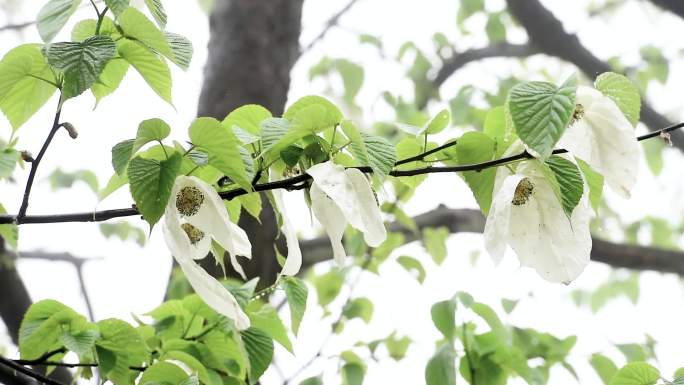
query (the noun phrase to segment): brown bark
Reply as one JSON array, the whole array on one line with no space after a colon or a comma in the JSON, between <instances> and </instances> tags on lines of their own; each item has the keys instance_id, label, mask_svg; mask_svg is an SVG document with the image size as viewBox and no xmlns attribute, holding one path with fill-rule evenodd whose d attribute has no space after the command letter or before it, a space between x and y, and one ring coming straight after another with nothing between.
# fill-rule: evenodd
<instances>
[{"instance_id":1,"label":"brown bark","mask_svg":"<svg viewBox=\"0 0 684 385\"><path fill-rule=\"evenodd\" d=\"M210 31L209 54L205 70L205 78L199 102L198 115L223 119L230 111L239 106L253 103L263 105L275 115L282 115L290 86L290 71L299 55L299 40L301 25L302 0L218 0L210 17ZM260 277L260 287L268 285L274 281L280 268L273 249L277 232L275 216L267 199L262 195L263 207L260 223L246 213L242 215L239 224L248 234L253 248L253 260L242 263L249 278ZM216 276L223 275L219 268L208 257L203 265Z\"/></svg>"}]
</instances>

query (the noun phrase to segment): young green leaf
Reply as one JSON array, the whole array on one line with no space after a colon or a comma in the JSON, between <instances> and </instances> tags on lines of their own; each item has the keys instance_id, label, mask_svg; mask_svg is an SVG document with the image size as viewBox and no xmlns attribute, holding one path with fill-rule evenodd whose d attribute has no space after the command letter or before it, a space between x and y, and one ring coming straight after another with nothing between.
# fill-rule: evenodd
<instances>
[{"instance_id":1,"label":"young green leaf","mask_svg":"<svg viewBox=\"0 0 684 385\"><path fill-rule=\"evenodd\" d=\"M164 361L160 361L155 363L145 370L140 379L140 384L171 384L178 385L189 377L187 373L179 366L173 363Z\"/></svg>"},{"instance_id":2,"label":"young green leaf","mask_svg":"<svg viewBox=\"0 0 684 385\"><path fill-rule=\"evenodd\" d=\"M604 183L604 179L602 175L594 170L585 162L579 158L575 158L578 166L584 177L589 189L589 201L592 207L597 212L601 201Z\"/></svg>"},{"instance_id":3,"label":"young green leaf","mask_svg":"<svg viewBox=\"0 0 684 385\"><path fill-rule=\"evenodd\" d=\"M610 381L610 385L653 385L657 383L660 377L660 374L658 370L652 366L644 362L633 362L626 365L617 371Z\"/></svg>"},{"instance_id":4,"label":"young green leaf","mask_svg":"<svg viewBox=\"0 0 684 385\"><path fill-rule=\"evenodd\" d=\"M382 178L386 177L392 169L396 161L396 151L393 145L383 138L362 133L357 128L350 120L344 120L341 124L344 133L351 142L350 147L352 153L357 160L363 165L370 166L377 175Z\"/></svg>"},{"instance_id":5,"label":"young green leaf","mask_svg":"<svg viewBox=\"0 0 684 385\"><path fill-rule=\"evenodd\" d=\"M19 346L20 354L22 359L37 359L43 354L53 349L55 344L59 341L62 328L76 330L82 328L86 323L85 318L77 313L72 309L54 300L45 300L34 303L28 310L21 323L19 334Z\"/></svg>"},{"instance_id":6,"label":"young green leaf","mask_svg":"<svg viewBox=\"0 0 684 385\"><path fill-rule=\"evenodd\" d=\"M288 131L290 125L288 120L281 118L267 118L261 122L262 153L265 153L271 150L281 139ZM281 146L282 148L286 148L288 146Z\"/></svg>"},{"instance_id":7,"label":"young green leaf","mask_svg":"<svg viewBox=\"0 0 684 385\"><path fill-rule=\"evenodd\" d=\"M358 363L348 363L343 365L341 369L342 379L342 385L362 385L364 380L366 370L365 365Z\"/></svg>"},{"instance_id":8,"label":"young green leaf","mask_svg":"<svg viewBox=\"0 0 684 385\"><path fill-rule=\"evenodd\" d=\"M132 150L133 155L135 153L146 144L150 142L157 141L161 142L164 139L170 134L170 128L168 124L161 119L157 118L153 118L144 121L140 123Z\"/></svg>"},{"instance_id":9,"label":"young green leaf","mask_svg":"<svg viewBox=\"0 0 684 385\"><path fill-rule=\"evenodd\" d=\"M456 371L455 366L456 354L452 346L448 344L443 344L437 351L433 357L429 360L425 370L425 377L426 385L456 385Z\"/></svg>"},{"instance_id":10,"label":"young green leaf","mask_svg":"<svg viewBox=\"0 0 684 385\"><path fill-rule=\"evenodd\" d=\"M271 363L274 349L273 340L263 332L255 328L251 328L241 332L242 340L249 359L249 384L252 385L258 382L259 379Z\"/></svg>"},{"instance_id":11,"label":"young green leaf","mask_svg":"<svg viewBox=\"0 0 684 385\"><path fill-rule=\"evenodd\" d=\"M623 75L611 72L606 72L597 77L594 86L606 96L613 100L632 125L636 125L639 121L641 105L641 100L638 89L630 80Z\"/></svg>"},{"instance_id":12,"label":"young green leaf","mask_svg":"<svg viewBox=\"0 0 684 385\"><path fill-rule=\"evenodd\" d=\"M446 128L449 124L450 120L450 113L448 109L444 109L434 116L431 121L427 124L426 131L427 134L436 134L440 132Z\"/></svg>"},{"instance_id":13,"label":"young green leaf","mask_svg":"<svg viewBox=\"0 0 684 385\"><path fill-rule=\"evenodd\" d=\"M176 33L164 32L164 35L173 53L173 55L168 59L182 69L187 71L190 65L194 53L194 49L191 41L185 37Z\"/></svg>"},{"instance_id":14,"label":"young green leaf","mask_svg":"<svg viewBox=\"0 0 684 385\"><path fill-rule=\"evenodd\" d=\"M123 176L124 175L129 162L133 154L133 148L135 143L135 139L130 139L121 142L115 145L112 149L112 165L117 175Z\"/></svg>"},{"instance_id":15,"label":"young green leaf","mask_svg":"<svg viewBox=\"0 0 684 385\"><path fill-rule=\"evenodd\" d=\"M50 0L40 10L37 17L37 27L40 35L44 42L50 42L64 26L77 9L81 2L81 0Z\"/></svg>"},{"instance_id":16,"label":"young green leaf","mask_svg":"<svg viewBox=\"0 0 684 385\"><path fill-rule=\"evenodd\" d=\"M438 265L443 262L447 255L446 241L450 233L446 227L432 228L428 227L423 229L422 236L423 234L423 243L427 251Z\"/></svg>"},{"instance_id":17,"label":"young green leaf","mask_svg":"<svg viewBox=\"0 0 684 385\"><path fill-rule=\"evenodd\" d=\"M369 323L372 318L374 308L373 303L369 299L364 297L352 299L344 308L343 311L343 315L348 319L358 318L362 319L365 323Z\"/></svg>"},{"instance_id":18,"label":"young green leaf","mask_svg":"<svg viewBox=\"0 0 684 385\"><path fill-rule=\"evenodd\" d=\"M71 34L72 41L77 42L81 42L90 37L97 35L96 33L98 21L94 19L86 19L78 22L73 28ZM110 37L114 40L118 40L121 36L113 20L108 17L104 17L100 26L99 35L106 35Z\"/></svg>"},{"instance_id":19,"label":"young green leaf","mask_svg":"<svg viewBox=\"0 0 684 385\"><path fill-rule=\"evenodd\" d=\"M130 66L130 65L127 61L120 59L113 59L108 62L104 68L98 80L92 85L91 90L96 100L96 106L105 97L113 93L118 88L126 74Z\"/></svg>"},{"instance_id":20,"label":"young green leaf","mask_svg":"<svg viewBox=\"0 0 684 385\"><path fill-rule=\"evenodd\" d=\"M106 319L96 323L100 331L101 338L96 341L96 349L99 360L99 368L102 374L115 384L130 384L131 379L138 375L140 372L131 370L130 367L139 367L149 358L146 346L139 332L128 323L117 319Z\"/></svg>"},{"instance_id":21,"label":"young green leaf","mask_svg":"<svg viewBox=\"0 0 684 385\"><path fill-rule=\"evenodd\" d=\"M19 226L15 224L4 224L0 226L0 238L4 239L4 240L12 249L17 249L19 234ZM5 207L0 203L0 215L8 214Z\"/></svg>"},{"instance_id":22,"label":"young green leaf","mask_svg":"<svg viewBox=\"0 0 684 385\"><path fill-rule=\"evenodd\" d=\"M175 152L168 159L160 161L150 159L146 159L139 156L131 159L128 169L128 175L131 194L136 204L137 208L151 227L155 225L164 213L165 208L170 196L173 185L181 164L182 158L181 153Z\"/></svg>"},{"instance_id":23,"label":"young green leaf","mask_svg":"<svg viewBox=\"0 0 684 385\"><path fill-rule=\"evenodd\" d=\"M172 81L170 71L166 62L155 54L136 42L128 41L124 41L118 45L119 54L131 65L137 70L149 86L164 100L172 105Z\"/></svg>"},{"instance_id":24,"label":"young green leaf","mask_svg":"<svg viewBox=\"0 0 684 385\"><path fill-rule=\"evenodd\" d=\"M112 12L116 17L119 17L126 9L129 5L130 4L130 0L104 0L105 4Z\"/></svg>"},{"instance_id":25,"label":"young green leaf","mask_svg":"<svg viewBox=\"0 0 684 385\"><path fill-rule=\"evenodd\" d=\"M229 129L235 126L250 133L250 134L258 136L262 130L262 123L268 124L267 118L268 119L273 117L269 110L260 105L254 104L247 104L239 107L230 112L223 121L222 124Z\"/></svg>"},{"instance_id":26,"label":"young green leaf","mask_svg":"<svg viewBox=\"0 0 684 385\"><path fill-rule=\"evenodd\" d=\"M282 277L282 282L290 310L291 318L291 327L295 335L297 335L301 321L305 313L308 294L308 288L303 281L295 277Z\"/></svg>"},{"instance_id":27,"label":"young green leaf","mask_svg":"<svg viewBox=\"0 0 684 385\"><path fill-rule=\"evenodd\" d=\"M459 164L472 164L484 162L494 159L496 155L497 142L484 133L478 132L468 132L459 138L454 148L456 155ZM496 174L496 168L491 168L479 171L469 171L463 173L463 177L470 188L478 204L486 217L492 202L492 196Z\"/></svg>"},{"instance_id":28,"label":"young green leaf","mask_svg":"<svg viewBox=\"0 0 684 385\"><path fill-rule=\"evenodd\" d=\"M275 308L268 304L258 301L251 301L247 307L246 311L250 319L252 327L261 331L268 335L282 346L292 353L292 345L288 336L287 331L280 318Z\"/></svg>"},{"instance_id":29,"label":"young green leaf","mask_svg":"<svg viewBox=\"0 0 684 385\"><path fill-rule=\"evenodd\" d=\"M134 39L145 46L170 59L174 59L174 53L162 31L158 28L140 11L133 7L127 7L124 11L118 18L119 24L126 36Z\"/></svg>"},{"instance_id":30,"label":"young green leaf","mask_svg":"<svg viewBox=\"0 0 684 385\"><path fill-rule=\"evenodd\" d=\"M145 3L150 12L161 29L163 30L166 26L168 19L165 9L161 0L145 0Z\"/></svg>"},{"instance_id":31,"label":"young green leaf","mask_svg":"<svg viewBox=\"0 0 684 385\"><path fill-rule=\"evenodd\" d=\"M197 148L206 152L209 156L209 164L222 172L238 185L248 191L252 191L251 181L239 149L240 144L233 132L222 126L218 120L204 117L196 119L191 125L189 129L189 134L192 144Z\"/></svg>"},{"instance_id":32,"label":"young green leaf","mask_svg":"<svg viewBox=\"0 0 684 385\"><path fill-rule=\"evenodd\" d=\"M401 256L397 258L397 262L405 269L409 272L422 284L426 276L426 272L424 268L421 263L417 259L407 256Z\"/></svg>"},{"instance_id":33,"label":"young green leaf","mask_svg":"<svg viewBox=\"0 0 684 385\"><path fill-rule=\"evenodd\" d=\"M51 66L64 74L62 93L68 98L78 96L93 85L102 72L107 62L116 55L116 45L110 36L100 35L88 38L82 42L66 42L50 44L45 47L44 51L47 59Z\"/></svg>"},{"instance_id":34,"label":"young green leaf","mask_svg":"<svg viewBox=\"0 0 684 385\"><path fill-rule=\"evenodd\" d=\"M546 164L553 174L559 187L560 199L563 209L567 216L570 217L574 209L580 201L583 194L584 184L579 168L572 162L559 156L552 156L546 160ZM555 182L551 181L552 185Z\"/></svg>"},{"instance_id":35,"label":"young green leaf","mask_svg":"<svg viewBox=\"0 0 684 385\"><path fill-rule=\"evenodd\" d=\"M52 71L41 51L40 46L35 44L24 44L9 51L0 62L0 109L6 116L15 131L22 125L46 103L56 90L55 84L56 80Z\"/></svg>"},{"instance_id":36,"label":"young green leaf","mask_svg":"<svg viewBox=\"0 0 684 385\"><path fill-rule=\"evenodd\" d=\"M611 380L614 376L618 369L611 359L601 354L596 353L592 355L589 362L594 369L597 373L605 385L609 385Z\"/></svg>"},{"instance_id":37,"label":"young green leaf","mask_svg":"<svg viewBox=\"0 0 684 385\"><path fill-rule=\"evenodd\" d=\"M456 330L455 320L456 302L452 300L448 300L444 301L438 302L432 306L431 311L432 320L436 328L443 334L445 338L450 340L454 338Z\"/></svg>"},{"instance_id":38,"label":"young green leaf","mask_svg":"<svg viewBox=\"0 0 684 385\"><path fill-rule=\"evenodd\" d=\"M549 157L554 147L567 127L572 117L575 107L576 79L572 77L562 85L558 87L551 83L537 81L521 83L511 89L507 102L508 111L517 134L520 138L536 156L544 159Z\"/></svg>"}]
</instances>

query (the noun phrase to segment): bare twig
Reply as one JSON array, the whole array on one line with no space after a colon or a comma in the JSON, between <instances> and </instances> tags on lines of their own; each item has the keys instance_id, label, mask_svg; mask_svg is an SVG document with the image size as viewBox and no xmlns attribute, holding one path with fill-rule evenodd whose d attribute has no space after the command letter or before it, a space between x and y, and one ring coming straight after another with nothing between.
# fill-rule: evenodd
<instances>
[{"instance_id":1,"label":"bare twig","mask_svg":"<svg viewBox=\"0 0 684 385\"><path fill-rule=\"evenodd\" d=\"M301 49L301 52L307 52L320 41L324 38L329 31L339 23L340 18L352 8L359 0L351 0L341 9L336 13L325 23L324 27L314 39Z\"/></svg>"},{"instance_id":2,"label":"bare twig","mask_svg":"<svg viewBox=\"0 0 684 385\"><path fill-rule=\"evenodd\" d=\"M45 376L31 369L25 367L15 362L4 357L0 356L0 365L7 367L15 371L23 374L33 378L37 380L42 384L51 385L67 385L60 382Z\"/></svg>"}]
</instances>

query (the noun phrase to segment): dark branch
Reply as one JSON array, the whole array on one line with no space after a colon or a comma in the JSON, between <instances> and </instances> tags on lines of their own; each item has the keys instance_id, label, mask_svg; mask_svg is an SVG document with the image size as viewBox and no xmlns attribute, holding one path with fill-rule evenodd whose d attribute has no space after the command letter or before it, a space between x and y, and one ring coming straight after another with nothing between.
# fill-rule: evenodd
<instances>
[{"instance_id":1,"label":"dark branch","mask_svg":"<svg viewBox=\"0 0 684 385\"><path fill-rule=\"evenodd\" d=\"M26 28L35 24L37 22L33 21L29 21L29 22L18 23L14 24L10 24L2 26L0 26L0 32L9 31L17 31Z\"/></svg>"},{"instance_id":2,"label":"dark branch","mask_svg":"<svg viewBox=\"0 0 684 385\"><path fill-rule=\"evenodd\" d=\"M84 213L26 216L22 218L11 215L0 215L0 224L34 224L76 222L97 222L119 217L138 215L138 211L134 208ZM471 171L478 171L511 163L526 159L532 159L532 155L525 151L515 155L479 163L454 166L436 166L407 170L392 170L389 175L395 177L402 177L438 173L451 173ZM308 186L308 181L312 179L308 174L303 174L279 181L255 185L253 190L258 192L279 189L294 190L303 189ZM637 137L638 142L683 128L684 123L679 123L648 134ZM225 201L250 193L241 188L231 190L218 193ZM367 166L355 167L365 173L373 173L372 169ZM551 153L556 154L567 153L566 149L556 149ZM427 153L418 154L423 159ZM406 163L406 160L399 160L399 164ZM455 142L449 142L445 146L451 146Z\"/></svg>"},{"instance_id":3,"label":"dark branch","mask_svg":"<svg viewBox=\"0 0 684 385\"><path fill-rule=\"evenodd\" d=\"M677 15L682 18L684 18L684 3L680 0L651 0L652 3L663 9L673 13Z\"/></svg>"},{"instance_id":4,"label":"dark branch","mask_svg":"<svg viewBox=\"0 0 684 385\"><path fill-rule=\"evenodd\" d=\"M665 273L674 273L684 277L684 252L667 250L651 247L615 243L593 237L591 256L591 261L600 262L613 266L638 270L650 270ZM403 233L406 243L419 240L420 231L425 228L446 227L450 233L458 233L462 232L479 233L484 232L485 218L479 210L469 209L451 209L442 206L413 218L419 230L419 232L409 229L398 223L391 224L388 230ZM331 259L332 255L329 239L325 236L300 242L304 264L303 268Z\"/></svg>"},{"instance_id":5,"label":"dark branch","mask_svg":"<svg viewBox=\"0 0 684 385\"><path fill-rule=\"evenodd\" d=\"M30 194L37 170L41 161L52 141L56 133L61 126L59 122L61 113L62 99L60 95L57 108L51 129L36 158L31 162L31 166L24 193L23 199L17 217L18 221L25 217L29 202Z\"/></svg>"},{"instance_id":6,"label":"dark branch","mask_svg":"<svg viewBox=\"0 0 684 385\"><path fill-rule=\"evenodd\" d=\"M31 369L25 367L15 362L4 357L0 356L0 365L4 366L8 368L24 375L28 376L37 380L42 384L51 385L67 385L60 382L45 376Z\"/></svg>"}]
</instances>

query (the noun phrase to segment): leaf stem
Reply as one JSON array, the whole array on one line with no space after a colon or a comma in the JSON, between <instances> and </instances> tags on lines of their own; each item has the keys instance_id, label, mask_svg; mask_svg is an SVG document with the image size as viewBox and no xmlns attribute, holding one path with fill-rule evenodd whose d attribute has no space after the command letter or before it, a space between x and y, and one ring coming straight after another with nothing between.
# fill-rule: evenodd
<instances>
[{"instance_id":1,"label":"leaf stem","mask_svg":"<svg viewBox=\"0 0 684 385\"><path fill-rule=\"evenodd\" d=\"M105 15L109 9L106 5L105 7L101 13L98 12L98 19L95 32L95 35L99 35L101 30L101 28Z\"/></svg>"}]
</instances>

